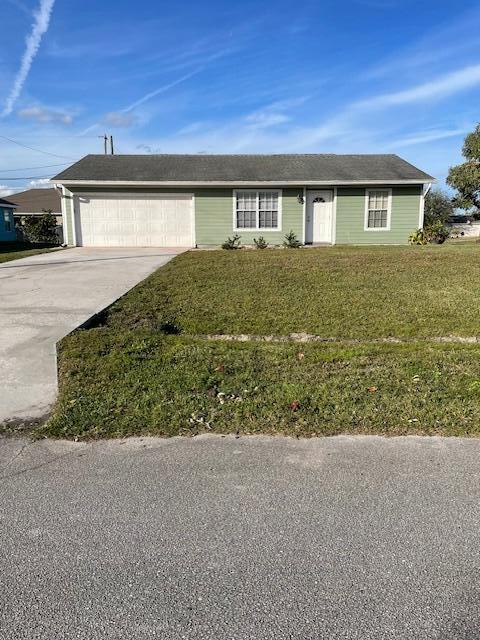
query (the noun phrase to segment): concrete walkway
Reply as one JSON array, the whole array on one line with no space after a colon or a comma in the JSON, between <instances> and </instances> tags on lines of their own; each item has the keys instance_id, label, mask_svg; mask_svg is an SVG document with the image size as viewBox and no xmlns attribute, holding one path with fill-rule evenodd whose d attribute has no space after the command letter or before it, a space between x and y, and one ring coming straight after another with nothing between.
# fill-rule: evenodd
<instances>
[{"instance_id":1,"label":"concrete walkway","mask_svg":"<svg viewBox=\"0 0 480 640\"><path fill-rule=\"evenodd\" d=\"M195 438L162 440L151 438L84 443L41 440L33 443L19 439L0 440L0 637L5 640L474 640L480 638L480 439L344 437L303 440L285 438L204 436Z\"/></svg>"},{"instance_id":2,"label":"concrete walkway","mask_svg":"<svg viewBox=\"0 0 480 640\"><path fill-rule=\"evenodd\" d=\"M55 344L61 338L114 301L159 267L165 264L183 250L146 248L126 249L121 248L109 249L73 248L63 251L49 253L0 264L0 424L13 419L39 418L46 414L54 401L57 389Z\"/></svg>"}]
</instances>

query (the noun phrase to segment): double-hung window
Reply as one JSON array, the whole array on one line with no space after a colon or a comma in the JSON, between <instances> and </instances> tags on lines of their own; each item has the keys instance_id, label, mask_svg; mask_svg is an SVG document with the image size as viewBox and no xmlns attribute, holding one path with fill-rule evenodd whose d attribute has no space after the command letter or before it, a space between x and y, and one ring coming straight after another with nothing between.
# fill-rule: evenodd
<instances>
[{"instance_id":1,"label":"double-hung window","mask_svg":"<svg viewBox=\"0 0 480 640\"><path fill-rule=\"evenodd\" d=\"M281 192L277 190L240 190L234 192L234 225L237 230L249 229L256 230L262 229L279 230L281 227Z\"/></svg>"},{"instance_id":2,"label":"double-hung window","mask_svg":"<svg viewBox=\"0 0 480 640\"><path fill-rule=\"evenodd\" d=\"M4 229L7 233L12 231L12 221L10 212L8 210L4 209Z\"/></svg>"},{"instance_id":3,"label":"double-hung window","mask_svg":"<svg viewBox=\"0 0 480 640\"><path fill-rule=\"evenodd\" d=\"M391 201L392 195L390 189L367 190L366 191L365 220L365 230L390 230L391 208Z\"/></svg>"}]
</instances>

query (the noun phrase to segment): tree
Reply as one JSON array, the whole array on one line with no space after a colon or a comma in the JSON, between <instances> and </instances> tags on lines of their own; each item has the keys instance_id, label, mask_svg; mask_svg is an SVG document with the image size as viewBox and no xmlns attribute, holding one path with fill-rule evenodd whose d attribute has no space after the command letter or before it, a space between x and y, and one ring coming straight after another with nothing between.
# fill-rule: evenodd
<instances>
[{"instance_id":1,"label":"tree","mask_svg":"<svg viewBox=\"0 0 480 640\"><path fill-rule=\"evenodd\" d=\"M40 216L30 215L32 216L23 216L22 221L24 230L29 241L34 242L53 243L57 243L56 228L56 218L50 211L44 213Z\"/></svg>"},{"instance_id":2,"label":"tree","mask_svg":"<svg viewBox=\"0 0 480 640\"><path fill-rule=\"evenodd\" d=\"M480 124L478 124L473 132L466 136L462 150L462 154L466 160L464 163L450 168L447 180L447 184L456 189L458 193L454 200L454 205L467 210L474 209L473 214L476 217L480 217Z\"/></svg>"},{"instance_id":3,"label":"tree","mask_svg":"<svg viewBox=\"0 0 480 640\"><path fill-rule=\"evenodd\" d=\"M438 222L445 224L450 217L454 212L454 207L451 197L443 191L439 190L430 190L425 199L424 222L424 227L430 226Z\"/></svg>"}]
</instances>

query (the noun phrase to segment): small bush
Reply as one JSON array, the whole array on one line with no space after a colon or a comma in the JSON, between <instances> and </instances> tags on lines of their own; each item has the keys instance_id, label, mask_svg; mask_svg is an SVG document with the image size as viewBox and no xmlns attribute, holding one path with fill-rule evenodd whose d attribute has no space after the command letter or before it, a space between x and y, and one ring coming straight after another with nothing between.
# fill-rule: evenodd
<instances>
[{"instance_id":1,"label":"small bush","mask_svg":"<svg viewBox=\"0 0 480 640\"><path fill-rule=\"evenodd\" d=\"M263 236L261 236L257 239L258 238L254 238L254 244L257 250L258 249L265 249L269 246Z\"/></svg>"},{"instance_id":2,"label":"small bush","mask_svg":"<svg viewBox=\"0 0 480 640\"><path fill-rule=\"evenodd\" d=\"M237 234L235 234L232 239L229 237L222 245L222 249L227 250L235 250L239 248L240 248L240 243L241 237Z\"/></svg>"},{"instance_id":3,"label":"small bush","mask_svg":"<svg viewBox=\"0 0 480 640\"><path fill-rule=\"evenodd\" d=\"M438 221L437 222L427 225L422 229L418 229L409 236L409 243L415 245L425 245L429 243L440 244L444 243L450 234L450 230L442 222Z\"/></svg>"},{"instance_id":4,"label":"small bush","mask_svg":"<svg viewBox=\"0 0 480 640\"><path fill-rule=\"evenodd\" d=\"M283 242L283 246L287 248L298 248L301 246L301 242L298 239L295 233L294 233L292 229L288 234L285 235L285 241Z\"/></svg>"},{"instance_id":5,"label":"small bush","mask_svg":"<svg viewBox=\"0 0 480 640\"><path fill-rule=\"evenodd\" d=\"M427 242L432 243L441 244L445 242L449 235L451 231L440 220L424 227L424 234Z\"/></svg>"},{"instance_id":6,"label":"small bush","mask_svg":"<svg viewBox=\"0 0 480 640\"><path fill-rule=\"evenodd\" d=\"M427 240L423 229L417 229L416 231L410 234L409 239L409 243L412 245L425 245L427 244Z\"/></svg>"}]
</instances>

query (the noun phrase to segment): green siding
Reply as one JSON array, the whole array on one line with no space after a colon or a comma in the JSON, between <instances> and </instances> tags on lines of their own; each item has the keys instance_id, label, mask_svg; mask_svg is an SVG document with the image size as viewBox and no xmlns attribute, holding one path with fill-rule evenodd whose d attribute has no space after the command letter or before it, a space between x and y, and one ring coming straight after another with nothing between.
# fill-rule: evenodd
<instances>
[{"instance_id":1,"label":"green siding","mask_svg":"<svg viewBox=\"0 0 480 640\"><path fill-rule=\"evenodd\" d=\"M420 185L392 187L392 214L390 231L364 231L365 195L365 188L339 187L337 191L336 244L407 244L409 234L418 227L420 200L422 189ZM233 188L148 188L115 187L98 189L102 193L114 192L167 193L193 193L195 198L196 242L199 246L209 245L218 246L234 234L233 223ZM282 244L285 234L292 229L299 239L303 240L303 205L298 202L298 195L303 193L303 187L282 189L282 227L280 231L272 231L265 229L254 231L239 231L243 245L253 244L253 238L263 235L269 244ZM65 189L66 243L73 244L73 202L70 191ZM97 189L91 187L75 188L76 193L91 192Z\"/></svg>"},{"instance_id":2,"label":"green siding","mask_svg":"<svg viewBox=\"0 0 480 640\"><path fill-rule=\"evenodd\" d=\"M365 188L337 188L336 244L408 244L408 238L411 232L418 228L419 219L420 199L422 190L421 185L392 187L392 202L391 229L387 231L364 231L365 203ZM383 188L375 186L370 188L379 189Z\"/></svg>"},{"instance_id":3,"label":"green siding","mask_svg":"<svg viewBox=\"0 0 480 640\"><path fill-rule=\"evenodd\" d=\"M195 194L196 206L196 240L198 245L219 245L234 234L233 193L232 188L218 189L198 189ZM255 237L263 236L270 244L281 244L286 233L293 230L300 241L303 237L303 205L297 201L299 193L304 193L302 188L282 189L282 227L280 231L265 229L253 231L238 231L242 243L248 245L252 244Z\"/></svg>"},{"instance_id":4,"label":"green siding","mask_svg":"<svg viewBox=\"0 0 480 640\"><path fill-rule=\"evenodd\" d=\"M195 198L196 242L199 245L221 245L230 236L234 235L233 224L233 188L140 188L136 190L129 187L114 187L98 189L103 193L113 192L118 193L130 193L136 191L143 193L193 193ZM303 239L303 205L298 202L298 195L303 193L303 187L282 189L282 229L278 231L271 231L267 229L240 233L243 244L253 244L253 238L263 235L270 244L281 244L286 233L293 229L299 239ZM72 230L72 199L65 198L67 217L67 243L73 242ZM75 193L91 192L97 189L91 187L75 188Z\"/></svg>"}]
</instances>

